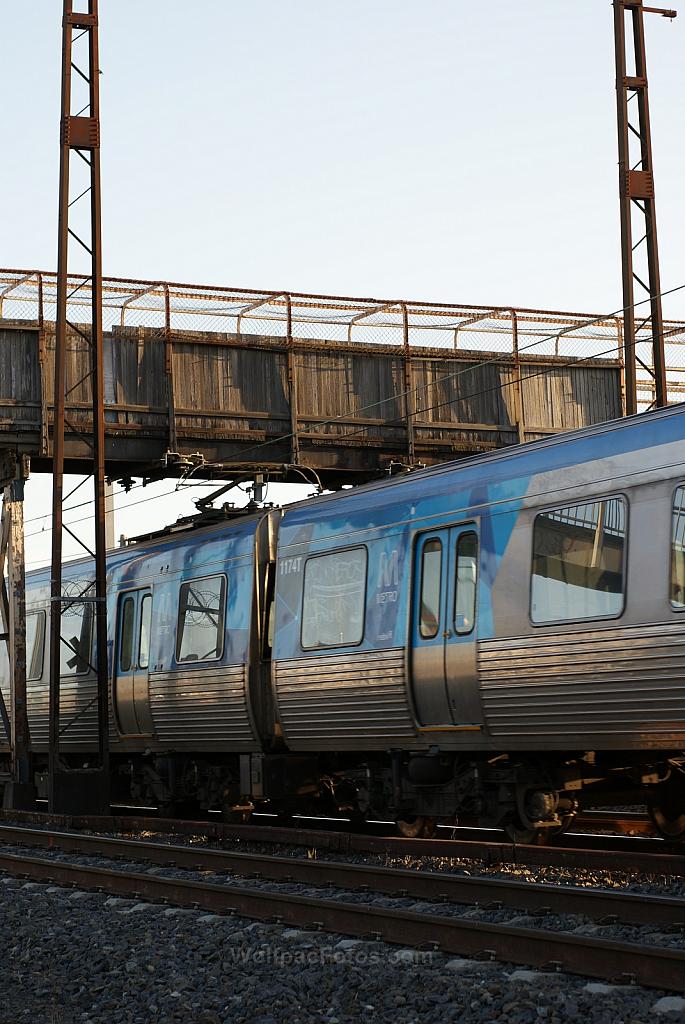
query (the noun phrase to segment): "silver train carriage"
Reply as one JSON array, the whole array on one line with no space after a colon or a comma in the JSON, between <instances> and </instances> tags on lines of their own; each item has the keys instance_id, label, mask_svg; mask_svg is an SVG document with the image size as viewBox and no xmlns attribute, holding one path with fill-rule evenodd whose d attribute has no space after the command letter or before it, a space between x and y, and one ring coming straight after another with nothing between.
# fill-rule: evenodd
<instances>
[{"instance_id":1,"label":"silver train carriage","mask_svg":"<svg viewBox=\"0 0 685 1024\"><path fill-rule=\"evenodd\" d=\"M111 553L108 563L110 737L115 795L126 801L154 802L167 813L220 807L228 817L244 819L255 808L394 818L406 835L428 834L437 820L467 819L505 827L514 838L543 841L567 827L580 807L645 802L663 835L685 838L685 406L677 406L383 481L185 532L166 532ZM61 728L64 758L76 767L93 756L96 728L92 611L77 601L62 614ZM27 576L27 664L31 742L39 782L45 779L48 713L49 572L41 570ZM66 572L75 596L93 571L89 561L71 562ZM7 658L0 667L4 700L10 701Z\"/></svg>"}]
</instances>

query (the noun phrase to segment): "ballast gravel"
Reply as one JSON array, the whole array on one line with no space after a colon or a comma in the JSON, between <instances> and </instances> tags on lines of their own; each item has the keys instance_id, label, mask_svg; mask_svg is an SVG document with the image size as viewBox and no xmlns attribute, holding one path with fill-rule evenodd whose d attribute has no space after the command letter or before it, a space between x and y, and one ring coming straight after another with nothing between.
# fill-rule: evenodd
<instances>
[{"instance_id":1,"label":"ballast gravel","mask_svg":"<svg viewBox=\"0 0 685 1024\"><path fill-rule=\"evenodd\" d=\"M562 931L602 939L685 950L685 926L667 926L660 930L651 925L634 925L616 921L605 923L595 921L583 915L551 912L543 914L528 915L515 908L471 905L466 903L435 901L408 896L397 896L347 889L332 885L313 885L309 883L270 880L242 876L236 873L189 870L163 865L149 866L139 861L111 860L103 857L69 853L53 849L39 851L41 859L109 870L138 872L171 879L204 881L228 887L232 886L299 897L321 898L333 901L393 910L405 910L448 918L456 918L556 932ZM24 849L3 844L3 852L21 856Z\"/></svg>"},{"instance_id":2,"label":"ballast gravel","mask_svg":"<svg viewBox=\"0 0 685 1024\"><path fill-rule=\"evenodd\" d=\"M396 855L389 853L355 852L349 853L297 844L295 830L292 844L283 842L208 838L198 822L198 832L194 835L154 831L100 832L96 833L64 827L62 831L80 834L93 834L172 845L190 846L196 849L223 849L237 852L333 862L449 873L459 875L498 878L540 883L621 890L628 893L685 898L685 877L654 874L648 870L648 858L645 859L645 872L640 874L612 869L566 867L558 865L527 865L523 863L487 863L464 857ZM5 818L0 824L15 824L27 829L43 830L45 826L39 823L13 822Z\"/></svg>"},{"instance_id":3,"label":"ballast gravel","mask_svg":"<svg viewBox=\"0 0 685 1024\"><path fill-rule=\"evenodd\" d=\"M612 986L567 975L534 971L487 961L470 960L265 923L171 908L0 876L0 966L3 977L0 1024L44 1022L48 1024L250 1024L345 1024L361 1021L381 1021L390 1024L526 1024L580 1022L584 1024L644 1024L685 1022L685 998L632 986Z\"/></svg>"}]
</instances>

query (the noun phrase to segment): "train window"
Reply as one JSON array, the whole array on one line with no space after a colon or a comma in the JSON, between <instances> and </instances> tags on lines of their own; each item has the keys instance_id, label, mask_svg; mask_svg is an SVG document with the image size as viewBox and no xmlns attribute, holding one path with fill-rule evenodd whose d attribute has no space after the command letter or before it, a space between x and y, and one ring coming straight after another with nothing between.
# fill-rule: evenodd
<instances>
[{"instance_id":1,"label":"train window","mask_svg":"<svg viewBox=\"0 0 685 1024\"><path fill-rule=\"evenodd\" d=\"M673 606L679 608L685 608L685 487L677 487L674 497L672 513L671 568L670 597Z\"/></svg>"},{"instance_id":2,"label":"train window","mask_svg":"<svg viewBox=\"0 0 685 1024\"><path fill-rule=\"evenodd\" d=\"M333 553L309 558L305 564L304 574L301 642L303 649L356 645L362 642L364 629L367 564L367 551L363 546Z\"/></svg>"},{"instance_id":3,"label":"train window","mask_svg":"<svg viewBox=\"0 0 685 1024\"><path fill-rule=\"evenodd\" d=\"M87 673L91 668L90 664L93 634L93 603L79 602L76 598L73 603L63 605L61 620L60 675L65 676Z\"/></svg>"},{"instance_id":4,"label":"train window","mask_svg":"<svg viewBox=\"0 0 685 1024\"><path fill-rule=\"evenodd\" d=\"M566 507L538 514L534 522L531 598L531 619L536 623L618 616L622 613L624 598L624 554L626 531L626 504L623 498L611 498Z\"/></svg>"},{"instance_id":5,"label":"train window","mask_svg":"<svg viewBox=\"0 0 685 1024\"><path fill-rule=\"evenodd\" d=\"M266 569L266 575L264 591L264 611L262 619L262 657L267 660L272 656L275 626L275 589L276 567L274 562L268 562Z\"/></svg>"},{"instance_id":6,"label":"train window","mask_svg":"<svg viewBox=\"0 0 685 1024\"><path fill-rule=\"evenodd\" d=\"M26 647L27 669L27 680L32 681L41 679L43 672L46 617L45 611L27 612L26 621Z\"/></svg>"},{"instance_id":7,"label":"train window","mask_svg":"<svg viewBox=\"0 0 685 1024\"><path fill-rule=\"evenodd\" d=\"M455 630L457 634L462 635L470 633L474 626L476 598L477 566L477 557L478 547L477 536L475 532L465 532L458 537L456 552Z\"/></svg>"},{"instance_id":8,"label":"train window","mask_svg":"<svg viewBox=\"0 0 685 1024\"><path fill-rule=\"evenodd\" d=\"M119 656L119 667L122 672L130 672L133 660L133 650L135 607L135 599L133 595L129 595L124 599L121 609L121 624Z\"/></svg>"},{"instance_id":9,"label":"train window","mask_svg":"<svg viewBox=\"0 0 685 1024\"><path fill-rule=\"evenodd\" d=\"M140 607L139 648L138 667L141 669L147 669L149 665L150 637L151 617L152 595L147 592L142 598Z\"/></svg>"},{"instance_id":10,"label":"train window","mask_svg":"<svg viewBox=\"0 0 685 1024\"><path fill-rule=\"evenodd\" d=\"M442 545L440 540L434 537L425 542L422 553L421 570L420 617L419 626L421 638L428 639L434 638L438 633L440 621L440 599L442 564Z\"/></svg>"},{"instance_id":11,"label":"train window","mask_svg":"<svg viewBox=\"0 0 685 1024\"><path fill-rule=\"evenodd\" d=\"M176 657L178 662L213 660L220 658L223 652L224 627L226 598L226 578L221 575L193 580L183 584L180 589Z\"/></svg>"}]
</instances>

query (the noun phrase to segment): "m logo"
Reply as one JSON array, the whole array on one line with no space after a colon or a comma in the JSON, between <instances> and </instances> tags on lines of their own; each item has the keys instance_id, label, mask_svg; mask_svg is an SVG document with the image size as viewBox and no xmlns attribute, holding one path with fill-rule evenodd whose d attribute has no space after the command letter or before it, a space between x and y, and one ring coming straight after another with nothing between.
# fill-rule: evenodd
<instances>
[{"instance_id":1,"label":"m logo","mask_svg":"<svg viewBox=\"0 0 685 1024\"><path fill-rule=\"evenodd\" d=\"M380 585L385 589L399 586L399 551L395 547L389 557L386 551L381 552L380 569Z\"/></svg>"}]
</instances>

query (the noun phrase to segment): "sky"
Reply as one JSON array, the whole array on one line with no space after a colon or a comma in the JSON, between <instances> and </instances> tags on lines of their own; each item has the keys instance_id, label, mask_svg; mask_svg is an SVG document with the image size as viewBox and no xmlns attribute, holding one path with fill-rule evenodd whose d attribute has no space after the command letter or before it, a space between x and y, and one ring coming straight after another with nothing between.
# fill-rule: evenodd
<instances>
[{"instance_id":1,"label":"sky","mask_svg":"<svg viewBox=\"0 0 685 1024\"><path fill-rule=\"evenodd\" d=\"M266 289L601 312L621 307L612 7L607 0L468 1L462 0L253 0L249 3L212 0L194 6L180 0L100 0L104 273L108 275ZM32 0L32 4L5 4L0 42L0 86L4 93L0 266L52 270L56 267L61 0ZM683 252L685 133L685 11L674 22L647 15L647 46L662 288L685 284ZM135 533L190 511L198 490L131 507L118 498L115 533ZM26 489L27 556L31 565L49 559L49 478L34 476ZM666 302L664 315L685 318L685 290ZM129 495L128 503L173 490L169 482Z\"/></svg>"}]
</instances>

